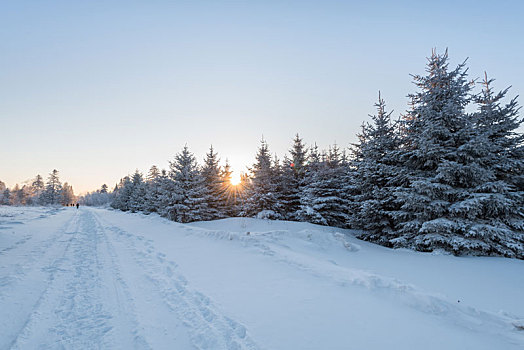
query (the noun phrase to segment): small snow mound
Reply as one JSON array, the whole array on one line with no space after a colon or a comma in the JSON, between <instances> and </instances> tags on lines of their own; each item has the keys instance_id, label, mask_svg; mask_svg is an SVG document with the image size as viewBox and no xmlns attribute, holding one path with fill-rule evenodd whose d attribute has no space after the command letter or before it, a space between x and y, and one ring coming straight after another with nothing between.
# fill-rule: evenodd
<instances>
[{"instance_id":1,"label":"small snow mound","mask_svg":"<svg viewBox=\"0 0 524 350\"><path fill-rule=\"evenodd\" d=\"M351 243L347 240L347 236L339 232L335 232L333 235L336 239L340 241L347 250L351 252L356 252L361 250L361 246L355 243Z\"/></svg>"}]
</instances>

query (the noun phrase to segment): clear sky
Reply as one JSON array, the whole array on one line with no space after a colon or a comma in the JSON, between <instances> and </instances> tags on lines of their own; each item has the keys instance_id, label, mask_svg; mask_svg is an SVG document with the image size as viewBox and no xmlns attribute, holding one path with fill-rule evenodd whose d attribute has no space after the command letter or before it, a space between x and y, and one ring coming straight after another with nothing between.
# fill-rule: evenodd
<instances>
[{"instance_id":1,"label":"clear sky","mask_svg":"<svg viewBox=\"0 0 524 350\"><path fill-rule=\"evenodd\" d=\"M122 177L138 168L145 173L153 163L164 169L186 143L201 162L210 144L239 171L252 164L262 134L268 142L271 151L281 156L289 149L294 134L298 132L308 144L316 142L322 149L335 142L344 148L354 141L360 125L373 110L379 89L396 117L407 109L407 94L415 91L410 74L422 74L432 47L442 52L447 46L453 66L467 58L471 78L481 77L485 69L496 81L495 87L499 89L512 85L510 96L522 94L524 85L524 4L519 1L153 1L0 1L0 179L10 187L41 174L45 177L54 167L60 171L62 181L69 181L77 193L98 188L105 182L111 187Z\"/></svg>"}]
</instances>

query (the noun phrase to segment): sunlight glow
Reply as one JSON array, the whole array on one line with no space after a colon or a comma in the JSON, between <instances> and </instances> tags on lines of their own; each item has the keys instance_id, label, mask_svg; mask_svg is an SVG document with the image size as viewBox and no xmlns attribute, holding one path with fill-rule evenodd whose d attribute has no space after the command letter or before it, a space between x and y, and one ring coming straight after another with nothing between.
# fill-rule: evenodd
<instances>
[{"instance_id":1,"label":"sunlight glow","mask_svg":"<svg viewBox=\"0 0 524 350\"><path fill-rule=\"evenodd\" d=\"M232 173L231 180L230 178L231 185L236 186L240 184L241 183L241 179L240 174Z\"/></svg>"}]
</instances>

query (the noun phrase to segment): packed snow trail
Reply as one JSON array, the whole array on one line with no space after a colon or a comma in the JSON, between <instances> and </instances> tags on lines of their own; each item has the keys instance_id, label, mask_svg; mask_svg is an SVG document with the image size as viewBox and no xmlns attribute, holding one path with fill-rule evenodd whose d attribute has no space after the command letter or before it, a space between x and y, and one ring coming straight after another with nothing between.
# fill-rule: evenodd
<instances>
[{"instance_id":1,"label":"packed snow trail","mask_svg":"<svg viewBox=\"0 0 524 350\"><path fill-rule=\"evenodd\" d=\"M185 225L171 222L154 215L131 214L100 209L84 208L77 209L13 208L0 207L0 349L174 349L402 349L406 348L445 349L520 349L524 346L523 315L524 265L522 261L496 258L457 258L452 256L424 254L402 250L394 251L356 240L342 230L308 224L247 219L230 219Z\"/></svg>"},{"instance_id":2,"label":"packed snow trail","mask_svg":"<svg viewBox=\"0 0 524 350\"><path fill-rule=\"evenodd\" d=\"M21 252L15 256L5 254L24 244L28 236L2 251L2 270L13 270L12 274L2 275L0 301L7 313L2 313L1 349L67 348L72 349L103 349L118 348L133 349L170 348L174 346L190 349L256 349L243 326L219 312L206 296L189 288L183 276L175 274L175 263L164 261L158 253L155 261L146 241L144 250L137 250L136 245L142 243L143 239L131 240L129 235L113 226L108 234L90 209L72 211L62 227L28 251ZM122 253L128 249L131 254L124 257L128 275L123 279L122 267L115 246L119 247ZM28 293L31 298L20 300L20 294ZM21 310L17 308L22 302L25 307ZM17 267L9 269L9 265ZM132 289L128 283L133 283Z\"/></svg>"}]
</instances>

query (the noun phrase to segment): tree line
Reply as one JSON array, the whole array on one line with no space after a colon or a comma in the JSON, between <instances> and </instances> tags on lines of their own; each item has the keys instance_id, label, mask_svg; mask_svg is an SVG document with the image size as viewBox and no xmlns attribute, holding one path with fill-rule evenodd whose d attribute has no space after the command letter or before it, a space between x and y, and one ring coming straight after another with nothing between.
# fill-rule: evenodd
<instances>
[{"instance_id":1,"label":"tree line","mask_svg":"<svg viewBox=\"0 0 524 350\"><path fill-rule=\"evenodd\" d=\"M81 198L83 203L89 205L109 204L116 209L133 212L156 213L178 223L241 216L299 221L355 229L359 238L395 248L405 247L422 251L444 250L456 254L489 255L524 258L524 134L518 130L522 123L516 98L505 101L509 88L499 91L493 90L493 79L472 80L468 78L466 62L450 69L448 53L439 54L434 51L428 59L425 75L412 76L418 91L409 95L411 102L408 110L394 120L380 93L375 105L376 111L362 126L356 143L347 149L334 145L322 151L315 145L307 146L297 134L288 153L281 159L271 153L267 141L261 140L254 163L238 186L231 183L231 170L227 162L222 166L215 150L211 147L201 166L186 145L169 164L169 169L160 170L154 165L145 176L138 171L121 179L111 193L106 186Z\"/></svg>"},{"instance_id":2,"label":"tree line","mask_svg":"<svg viewBox=\"0 0 524 350\"><path fill-rule=\"evenodd\" d=\"M359 230L359 238L390 247L406 247L422 251L444 250L456 254L491 255L524 258L524 136L518 129L522 123L516 98L504 102L508 90L493 91L493 80L485 76L481 82L468 79L466 62L450 69L447 50L443 55L433 52L427 63L426 74L412 76L418 91L409 95L411 101L408 111L394 120L381 95L375 105L376 111L362 126L357 142L346 151L335 145L320 151L316 145L308 147L297 134L288 153L282 160L272 155L266 142L262 140L253 165L239 187L230 183L231 172L228 165L221 167L215 150L211 148L201 167L186 145L165 171L153 166L145 178L139 171L122 179L112 193L112 207L126 211L156 212L174 221L185 222L240 216L301 221ZM474 92L477 85L481 85L480 92Z\"/></svg>"},{"instance_id":3,"label":"tree line","mask_svg":"<svg viewBox=\"0 0 524 350\"><path fill-rule=\"evenodd\" d=\"M55 168L49 175L45 184L41 175L38 175L28 183L21 186L17 184L11 189L7 188L4 182L0 181L0 205L12 205L16 206L31 205L68 205L75 202L76 198L72 186L66 182L62 184L59 178L59 172Z\"/></svg>"}]
</instances>

